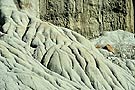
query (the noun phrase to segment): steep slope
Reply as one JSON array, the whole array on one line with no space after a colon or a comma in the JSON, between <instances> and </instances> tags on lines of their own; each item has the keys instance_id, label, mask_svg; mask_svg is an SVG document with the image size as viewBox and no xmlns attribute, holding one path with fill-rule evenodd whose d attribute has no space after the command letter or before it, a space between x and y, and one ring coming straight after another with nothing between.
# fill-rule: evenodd
<instances>
[{"instance_id":1,"label":"steep slope","mask_svg":"<svg viewBox=\"0 0 135 90\"><path fill-rule=\"evenodd\" d=\"M40 0L39 4L40 10L40 15L41 19L52 23L56 25L62 26L74 30L79 33L88 38L91 38L96 37L103 33L103 31L112 31L120 29L123 30L131 32L134 32L134 14L133 1L135 0L56 0Z\"/></svg>"},{"instance_id":2,"label":"steep slope","mask_svg":"<svg viewBox=\"0 0 135 90\"><path fill-rule=\"evenodd\" d=\"M94 46L91 42L79 34L75 32L65 28L56 26L47 22L44 22L37 18L38 16L35 12L31 11L31 8L26 5L27 1L24 5L22 4L23 8L18 5L15 1L11 0L0 0L1 17L0 40L0 73L0 86L0 90L54 90L133 90L135 87L135 79L131 73L117 65L113 63L109 60L104 57ZM34 5L30 4L32 6Z\"/></svg>"}]
</instances>

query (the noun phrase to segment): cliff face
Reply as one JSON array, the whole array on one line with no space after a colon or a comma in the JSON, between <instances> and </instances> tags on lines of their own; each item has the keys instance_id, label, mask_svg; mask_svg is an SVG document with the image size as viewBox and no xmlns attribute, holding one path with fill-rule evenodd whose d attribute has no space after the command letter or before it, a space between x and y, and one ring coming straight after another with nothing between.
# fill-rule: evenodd
<instances>
[{"instance_id":1,"label":"cliff face","mask_svg":"<svg viewBox=\"0 0 135 90\"><path fill-rule=\"evenodd\" d=\"M133 5L132 0L40 0L40 16L42 20L48 21L54 24L59 26L63 26L67 28L69 28L80 33L85 36L89 38L95 37L100 35L104 31L111 31L120 29L132 32L134 32L134 20L133 9Z\"/></svg>"}]
</instances>

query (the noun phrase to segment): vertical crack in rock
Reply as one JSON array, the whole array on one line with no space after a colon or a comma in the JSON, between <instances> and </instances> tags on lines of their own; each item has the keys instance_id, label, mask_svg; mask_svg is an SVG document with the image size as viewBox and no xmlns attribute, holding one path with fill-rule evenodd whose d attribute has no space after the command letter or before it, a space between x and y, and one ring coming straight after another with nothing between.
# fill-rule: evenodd
<instances>
[{"instance_id":1,"label":"vertical crack in rock","mask_svg":"<svg viewBox=\"0 0 135 90\"><path fill-rule=\"evenodd\" d=\"M40 0L40 17L42 20L50 22L58 26L62 26L73 30L79 33L88 38L90 38L97 37L103 33L103 31L112 31L120 29L123 30L131 32L134 32L134 8L133 6L134 0L119 0L121 1L113 0L81 0L75 1L77 0L56 0L58 1L52 0Z\"/></svg>"}]
</instances>

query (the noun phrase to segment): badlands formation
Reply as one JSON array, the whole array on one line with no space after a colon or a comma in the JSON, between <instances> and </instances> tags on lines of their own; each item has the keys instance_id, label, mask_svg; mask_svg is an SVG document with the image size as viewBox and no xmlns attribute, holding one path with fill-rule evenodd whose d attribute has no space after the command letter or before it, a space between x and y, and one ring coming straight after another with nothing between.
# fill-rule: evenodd
<instances>
[{"instance_id":1,"label":"badlands formation","mask_svg":"<svg viewBox=\"0 0 135 90\"><path fill-rule=\"evenodd\" d=\"M47 22L40 20L38 13L35 11L38 11L36 0L0 0L0 45L0 90L135 90L135 61L133 52L129 55L128 53L124 53L120 51L122 46L127 40L127 45L133 45L132 49L134 50L134 34L127 32L119 30L114 32L107 32L102 36L94 40L89 40L74 31L63 27L59 27ZM123 44L120 47L117 47L119 43ZM99 45L99 48L96 48L96 45ZM127 37L123 40L123 36ZM123 43L120 41L125 41Z\"/></svg>"}]
</instances>

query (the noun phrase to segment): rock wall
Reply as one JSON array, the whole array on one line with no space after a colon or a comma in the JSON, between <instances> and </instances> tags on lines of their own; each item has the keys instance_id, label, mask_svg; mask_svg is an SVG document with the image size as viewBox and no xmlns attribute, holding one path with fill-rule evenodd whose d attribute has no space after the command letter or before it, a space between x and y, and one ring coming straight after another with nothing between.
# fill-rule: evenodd
<instances>
[{"instance_id":1,"label":"rock wall","mask_svg":"<svg viewBox=\"0 0 135 90\"><path fill-rule=\"evenodd\" d=\"M40 0L40 16L42 20L48 21L54 24L59 26L63 26L67 28L69 28L80 33L85 36L89 38L95 37L100 35L104 31L111 31L120 29L132 32L134 32L134 20L133 9L133 5L132 0Z\"/></svg>"}]
</instances>

